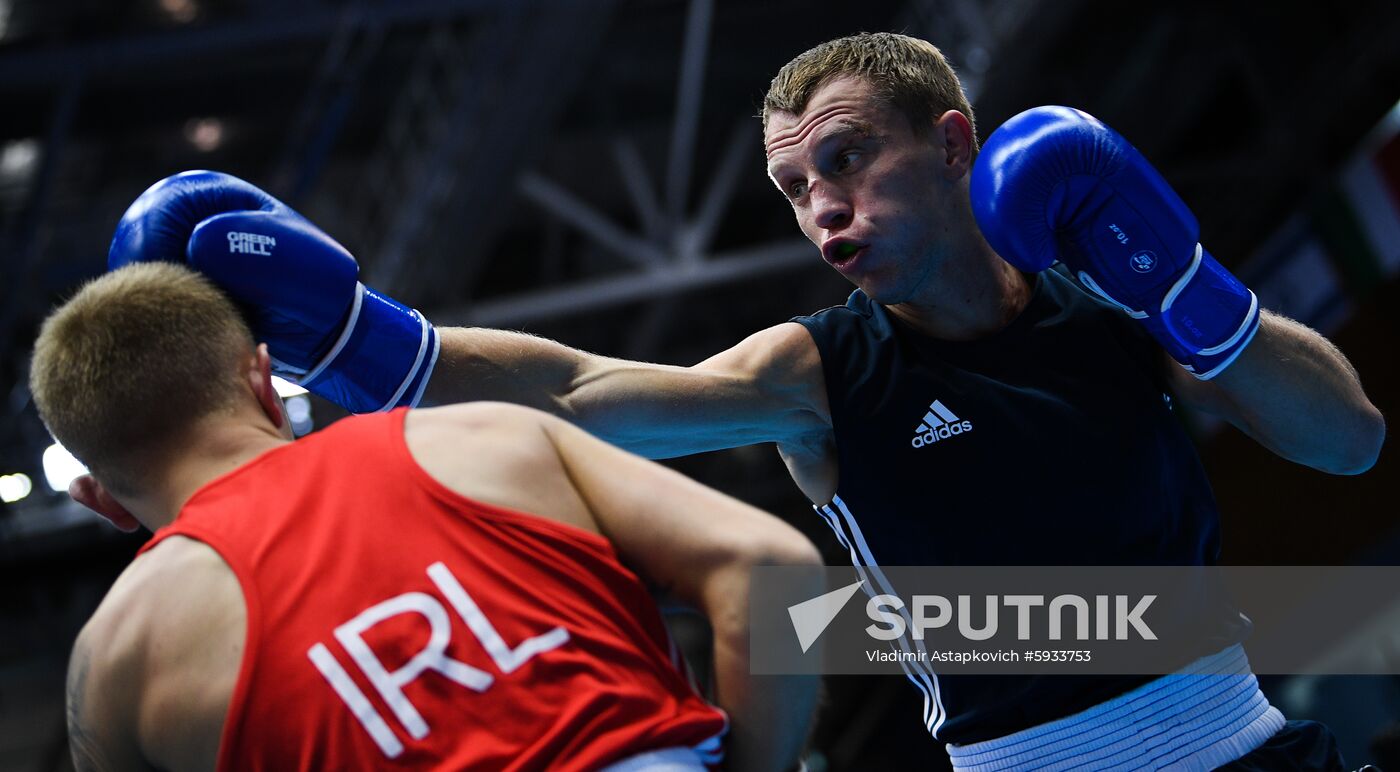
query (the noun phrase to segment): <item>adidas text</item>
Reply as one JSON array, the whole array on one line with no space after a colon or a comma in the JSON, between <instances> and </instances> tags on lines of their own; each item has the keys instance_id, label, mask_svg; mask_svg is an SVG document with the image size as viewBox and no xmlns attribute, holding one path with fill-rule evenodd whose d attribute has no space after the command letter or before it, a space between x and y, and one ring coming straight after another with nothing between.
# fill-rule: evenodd
<instances>
[{"instance_id":1,"label":"adidas text","mask_svg":"<svg viewBox=\"0 0 1400 772\"><path fill-rule=\"evenodd\" d=\"M971 431L973 427L971 422L961 419L939 400L933 400L916 429L911 444L916 449L921 448L952 436Z\"/></svg>"},{"instance_id":2,"label":"adidas text","mask_svg":"<svg viewBox=\"0 0 1400 772\"><path fill-rule=\"evenodd\" d=\"M958 423L945 424L937 428L914 436L911 441L911 445L915 448L920 448L949 437L971 431L973 427L971 422L965 420Z\"/></svg>"}]
</instances>

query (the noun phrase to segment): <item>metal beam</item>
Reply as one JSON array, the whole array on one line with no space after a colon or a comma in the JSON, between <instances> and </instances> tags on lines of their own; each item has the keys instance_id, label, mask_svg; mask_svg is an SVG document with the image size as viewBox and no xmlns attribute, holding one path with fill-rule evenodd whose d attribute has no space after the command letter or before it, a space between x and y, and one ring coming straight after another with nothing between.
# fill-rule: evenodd
<instances>
[{"instance_id":1,"label":"metal beam","mask_svg":"<svg viewBox=\"0 0 1400 772\"><path fill-rule=\"evenodd\" d=\"M683 230L676 246L679 259L688 262L698 261L709 250L715 232L723 215L732 201L749 155L749 148L757 143L753 136L757 129L751 118L739 120L731 131L723 151L723 157L694 219Z\"/></svg>"},{"instance_id":2,"label":"metal beam","mask_svg":"<svg viewBox=\"0 0 1400 772\"><path fill-rule=\"evenodd\" d=\"M55 102L50 125L43 147L39 170L30 189L27 205L21 218L14 240L8 245L0 244L0 265L8 279L0 293L0 362L8 362L13 339L13 326L27 309L23 289L32 286L32 278L41 253L40 247L64 153L85 86L82 74L70 74Z\"/></svg>"},{"instance_id":3,"label":"metal beam","mask_svg":"<svg viewBox=\"0 0 1400 772\"><path fill-rule=\"evenodd\" d=\"M538 321L736 281L774 272L822 265L813 245L806 240L794 239L723 253L693 265L665 265L659 270L582 283L567 287L432 311L427 315L436 325L516 327Z\"/></svg>"},{"instance_id":4,"label":"metal beam","mask_svg":"<svg viewBox=\"0 0 1400 772\"><path fill-rule=\"evenodd\" d=\"M647 239L659 243L663 240L665 231L665 221L657 194L635 142L628 138L622 138L614 141L612 145L613 153L626 190L633 204Z\"/></svg>"},{"instance_id":5,"label":"metal beam","mask_svg":"<svg viewBox=\"0 0 1400 772\"><path fill-rule=\"evenodd\" d=\"M612 222L603 214L558 184L534 172L523 173L518 182L518 188L525 197L587 235L601 246L634 264L646 268L669 262L667 254L656 246L627 232Z\"/></svg>"},{"instance_id":6,"label":"metal beam","mask_svg":"<svg viewBox=\"0 0 1400 772\"><path fill-rule=\"evenodd\" d=\"M246 21L222 23L168 32L127 36L117 39L85 44L53 46L31 51L7 53L0 61L0 89L22 91L53 90L75 69L91 73L94 80L136 72L167 72L179 77L187 77L190 58L228 58L240 51L263 46L289 46L316 42L334 34L341 20L342 11L334 6L319 5L298 13L289 10ZM388 0L365 7L364 22L389 27L509 10L518 4L513 0ZM568 7L587 0L558 0L559 5Z\"/></svg>"},{"instance_id":7,"label":"metal beam","mask_svg":"<svg viewBox=\"0 0 1400 772\"><path fill-rule=\"evenodd\" d=\"M526 56L531 32L521 7L472 28L466 57L459 54L462 43L446 25L439 25L430 37L419 63L421 71L410 75L406 88L416 95L400 108L402 136L395 137L391 122L386 151L397 156L403 193L382 201L389 207L389 218L368 270L375 285L395 294L403 294L400 280L411 281L423 237L431 231L462 178L459 170L462 153L470 141L482 141L497 78L507 78L521 56Z\"/></svg>"},{"instance_id":8,"label":"metal beam","mask_svg":"<svg viewBox=\"0 0 1400 772\"><path fill-rule=\"evenodd\" d=\"M679 80L677 87L677 102L668 164L667 183L667 202L672 223L680 223L685 213L696 137L698 133L708 42L713 6L712 0L689 0Z\"/></svg>"},{"instance_id":9,"label":"metal beam","mask_svg":"<svg viewBox=\"0 0 1400 772\"><path fill-rule=\"evenodd\" d=\"M299 108L286 133L281 153L270 177L274 194L294 205L298 204L314 185L326 163L358 93L364 71L379 49L384 39L385 27L375 19L366 17L367 3L355 2L340 11L340 21L318 64L316 73Z\"/></svg>"},{"instance_id":10,"label":"metal beam","mask_svg":"<svg viewBox=\"0 0 1400 772\"><path fill-rule=\"evenodd\" d=\"M602 41L612 17L613 0L592 0L586 3L517 3L514 7L521 24L506 44L511 50L493 59L471 54L477 63L468 69L480 86L468 113L458 110L450 128L461 133L453 159L434 165L451 194L442 199L429 227L421 228L411 241L388 240L377 251L369 273L376 278L381 275L377 260L397 256L398 268L389 268L387 285L411 301L425 306L459 299L489 263L479 247L490 242L504 220L502 210L514 197L502 194L500 186L514 180L539 143L537 139L551 130ZM458 254L464 259L434 260L433 255ZM478 247L461 256L463 243Z\"/></svg>"}]
</instances>

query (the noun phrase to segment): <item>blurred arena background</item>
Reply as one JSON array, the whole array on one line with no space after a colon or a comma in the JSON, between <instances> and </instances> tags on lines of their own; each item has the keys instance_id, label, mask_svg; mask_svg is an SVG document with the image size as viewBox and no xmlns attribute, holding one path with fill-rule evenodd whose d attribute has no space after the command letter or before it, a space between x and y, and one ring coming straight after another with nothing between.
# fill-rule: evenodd
<instances>
[{"instance_id":1,"label":"blurred arena background","mask_svg":"<svg viewBox=\"0 0 1400 772\"><path fill-rule=\"evenodd\" d=\"M1205 244L1274 307L1328 333L1356 365L1374 402L1393 417L1400 406L1400 139L1400 4L1375 0L1340 3L1091 2L1087 0L776 0L325 0L0 0L0 546L0 770L69 770L62 706L62 676L74 634L144 538L118 535L65 497L67 473L27 395L27 357L46 310L105 267L106 245L122 210L156 179L189 168L219 169L249 179L303 212L358 256L367 282L426 312L434 322L519 328L610 355L689 365L787 317L843 302L849 288L799 235L786 204L765 177L757 110L770 78L792 56L823 40L862 30L896 30L925 37L949 53L974 99L982 138L1015 112L1051 102L1085 108L1119 130L1155 163L1199 216ZM1280 461L1235 431L1192 420L1224 513L1226 564L1400 563L1395 447L1365 477L1334 478ZM942 764L901 679L832 678L811 761L814 770L878 769ZM1399 768L1400 678L1266 679L1265 688L1290 717L1327 720L1353 767L1367 761ZM768 448L745 448L675 462L686 473L792 520L828 551L831 564L846 562ZM336 407L303 395L293 400L305 432L342 416ZM931 500L926 517L996 517L996 513L941 512ZM1054 437L1025 436L1054 453Z\"/></svg>"}]
</instances>

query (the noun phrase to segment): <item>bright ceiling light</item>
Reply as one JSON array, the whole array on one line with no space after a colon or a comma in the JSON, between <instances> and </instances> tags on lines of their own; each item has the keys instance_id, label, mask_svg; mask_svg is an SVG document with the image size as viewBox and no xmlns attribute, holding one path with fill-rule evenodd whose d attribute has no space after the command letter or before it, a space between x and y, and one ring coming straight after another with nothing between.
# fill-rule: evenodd
<instances>
[{"instance_id":1,"label":"bright ceiling light","mask_svg":"<svg viewBox=\"0 0 1400 772\"><path fill-rule=\"evenodd\" d=\"M23 138L4 143L0 150L0 178L11 179L27 179L37 167L40 147L38 140L31 138Z\"/></svg>"},{"instance_id":2,"label":"bright ceiling light","mask_svg":"<svg viewBox=\"0 0 1400 772\"><path fill-rule=\"evenodd\" d=\"M202 152L211 152L219 148L223 143L225 136L225 127L222 120L215 118L199 118L189 120L184 126L184 136L195 148Z\"/></svg>"},{"instance_id":3,"label":"bright ceiling light","mask_svg":"<svg viewBox=\"0 0 1400 772\"><path fill-rule=\"evenodd\" d=\"M33 489L32 482L28 476L22 473L15 473L0 476L0 500L7 504L17 502L27 497Z\"/></svg>"},{"instance_id":4,"label":"bright ceiling light","mask_svg":"<svg viewBox=\"0 0 1400 772\"><path fill-rule=\"evenodd\" d=\"M69 484L72 480L88 472L87 468L62 446L56 443L45 449L42 458L42 463L47 483L52 490L60 492L66 492Z\"/></svg>"},{"instance_id":5,"label":"bright ceiling light","mask_svg":"<svg viewBox=\"0 0 1400 772\"><path fill-rule=\"evenodd\" d=\"M185 24L194 20L199 15L199 6L192 0L159 0L159 6L172 20L180 24Z\"/></svg>"},{"instance_id":6,"label":"bright ceiling light","mask_svg":"<svg viewBox=\"0 0 1400 772\"><path fill-rule=\"evenodd\" d=\"M292 428L294 436L299 437L306 435L314 428L314 424L309 397L302 395L285 400L286 414Z\"/></svg>"}]
</instances>

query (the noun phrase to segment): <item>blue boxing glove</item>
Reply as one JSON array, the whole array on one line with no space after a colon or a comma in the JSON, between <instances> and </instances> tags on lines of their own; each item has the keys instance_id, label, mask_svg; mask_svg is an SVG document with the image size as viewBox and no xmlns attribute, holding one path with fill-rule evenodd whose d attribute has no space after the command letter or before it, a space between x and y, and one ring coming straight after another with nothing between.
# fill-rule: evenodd
<instances>
[{"instance_id":1,"label":"blue boxing glove","mask_svg":"<svg viewBox=\"0 0 1400 772\"><path fill-rule=\"evenodd\" d=\"M246 309L255 338L268 344L276 373L356 413L417 405L436 362L439 348L437 330L416 311L371 290L358 281L358 264L343 247L279 200L241 179L217 172L191 171L165 178L144 192L129 208L119 223L108 254L109 270L131 263L157 260L186 263L210 278Z\"/></svg>"},{"instance_id":2,"label":"blue boxing glove","mask_svg":"<svg viewBox=\"0 0 1400 772\"><path fill-rule=\"evenodd\" d=\"M1199 225L1188 208L1147 160L1121 136L1088 114L1068 107L1034 107L1010 119L989 137L971 174L971 195L974 214L986 240L1001 257L1022 270L1037 272L1060 260L1091 290L1142 322L1173 358L1199 379L1211 379L1230 365L1251 341L1259 326L1260 310L1256 296L1199 245Z\"/></svg>"}]
</instances>

